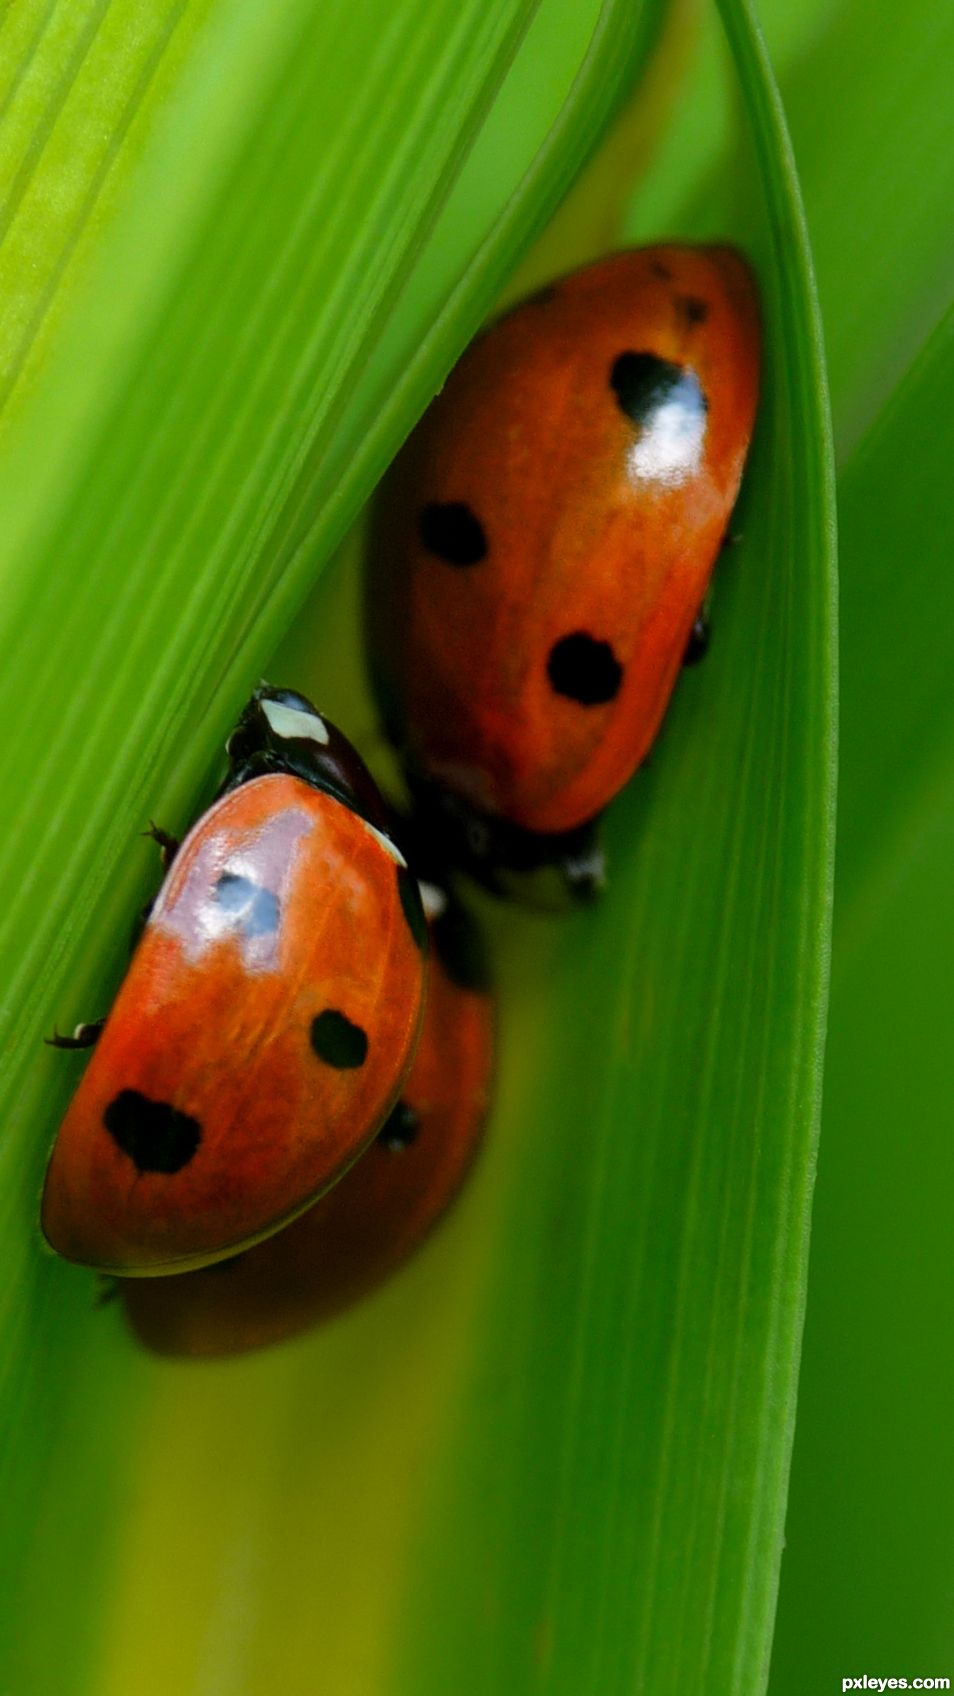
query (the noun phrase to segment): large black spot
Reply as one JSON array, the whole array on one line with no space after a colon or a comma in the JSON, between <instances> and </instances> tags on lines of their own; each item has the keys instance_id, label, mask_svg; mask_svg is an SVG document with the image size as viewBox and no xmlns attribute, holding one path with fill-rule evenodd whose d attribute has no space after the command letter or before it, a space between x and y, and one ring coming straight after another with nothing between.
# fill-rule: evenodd
<instances>
[{"instance_id":1,"label":"large black spot","mask_svg":"<svg viewBox=\"0 0 954 1696\"><path fill-rule=\"evenodd\" d=\"M378 1135L377 1141L394 1153L402 1151L413 1143L420 1131L420 1120L414 1109L406 1101L399 1101L392 1111Z\"/></svg>"},{"instance_id":2,"label":"large black spot","mask_svg":"<svg viewBox=\"0 0 954 1696\"><path fill-rule=\"evenodd\" d=\"M397 871L398 890L402 909L418 948L423 952L427 946L427 926L422 904L417 880L406 867L399 867Z\"/></svg>"},{"instance_id":3,"label":"large black spot","mask_svg":"<svg viewBox=\"0 0 954 1696\"><path fill-rule=\"evenodd\" d=\"M622 678L622 669L609 643L595 638L584 632L574 632L558 640L550 651L547 668L550 683L556 692L587 706L607 703L617 695Z\"/></svg>"},{"instance_id":4,"label":"large black spot","mask_svg":"<svg viewBox=\"0 0 954 1696\"><path fill-rule=\"evenodd\" d=\"M368 1050L368 1040L365 1032L338 1010L326 1009L313 1020L310 1033L312 1046L318 1057L336 1069L356 1069L364 1063Z\"/></svg>"},{"instance_id":5,"label":"large black spot","mask_svg":"<svg viewBox=\"0 0 954 1696\"><path fill-rule=\"evenodd\" d=\"M651 353L626 351L617 357L610 371L610 385L624 414L636 425L644 428L650 425L661 406L675 402L693 413L704 413L706 409L705 399L695 373Z\"/></svg>"},{"instance_id":6,"label":"large black spot","mask_svg":"<svg viewBox=\"0 0 954 1696\"><path fill-rule=\"evenodd\" d=\"M198 1121L167 1103L153 1100L134 1089L125 1089L107 1106L103 1117L105 1126L120 1149L129 1157L140 1172L153 1172L171 1175L185 1167L194 1156L201 1140L201 1127Z\"/></svg>"},{"instance_id":7,"label":"large black spot","mask_svg":"<svg viewBox=\"0 0 954 1696\"><path fill-rule=\"evenodd\" d=\"M223 871L217 881L214 892L220 906L237 920L236 927L248 938L277 932L280 916L280 902L275 894L242 875Z\"/></svg>"},{"instance_id":8,"label":"large black spot","mask_svg":"<svg viewBox=\"0 0 954 1696\"><path fill-rule=\"evenodd\" d=\"M473 511L463 502L431 503L422 509L419 521L420 538L425 548L449 565L467 567L478 564L487 555L487 542L483 528Z\"/></svg>"}]
</instances>

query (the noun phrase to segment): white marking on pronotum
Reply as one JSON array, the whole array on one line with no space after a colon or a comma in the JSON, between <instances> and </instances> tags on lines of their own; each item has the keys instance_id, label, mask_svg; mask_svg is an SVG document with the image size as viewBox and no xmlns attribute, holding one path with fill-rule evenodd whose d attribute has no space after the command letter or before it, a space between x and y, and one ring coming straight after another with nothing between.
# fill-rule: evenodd
<instances>
[{"instance_id":1,"label":"white marking on pronotum","mask_svg":"<svg viewBox=\"0 0 954 1696\"><path fill-rule=\"evenodd\" d=\"M358 815L368 831L374 836L394 861L401 867L406 869L407 863L404 857L393 841L383 832L378 829L361 815Z\"/></svg>"},{"instance_id":2,"label":"white marking on pronotum","mask_svg":"<svg viewBox=\"0 0 954 1696\"><path fill-rule=\"evenodd\" d=\"M441 917L447 909L448 901L446 893L437 885L424 881L419 881L419 889L422 905L426 919L431 922Z\"/></svg>"},{"instance_id":3,"label":"white marking on pronotum","mask_svg":"<svg viewBox=\"0 0 954 1696\"><path fill-rule=\"evenodd\" d=\"M263 711L273 732L284 739L311 739L322 745L327 745L329 741L329 732L323 720L317 713L304 711L276 701L265 700L261 703Z\"/></svg>"}]
</instances>

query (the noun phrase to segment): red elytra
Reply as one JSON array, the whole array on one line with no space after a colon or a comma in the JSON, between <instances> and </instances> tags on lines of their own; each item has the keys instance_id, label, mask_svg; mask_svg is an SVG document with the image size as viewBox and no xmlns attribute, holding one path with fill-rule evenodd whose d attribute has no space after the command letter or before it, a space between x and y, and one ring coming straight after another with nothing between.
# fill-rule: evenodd
<instances>
[{"instance_id":1,"label":"red elytra","mask_svg":"<svg viewBox=\"0 0 954 1696\"><path fill-rule=\"evenodd\" d=\"M373 1137L396 1098L414 1049L423 1005L426 970L417 889L397 851L380 830L339 798L294 775L278 772L245 781L214 804L185 839L155 902L122 986L57 1138L45 1182L41 1225L50 1244L65 1257L110 1273L141 1274L181 1271L228 1255L286 1224L337 1179ZM291 710L268 700L271 713Z\"/></svg>"},{"instance_id":2,"label":"red elytra","mask_svg":"<svg viewBox=\"0 0 954 1696\"><path fill-rule=\"evenodd\" d=\"M371 671L385 721L413 776L449 790L476 813L534 833L566 833L597 815L643 760L662 719L735 502L756 410L760 352L759 314L754 282L744 258L730 247L669 244L619 254L569 276L506 315L468 349L393 464L378 501L366 582L366 630Z\"/></svg>"},{"instance_id":3,"label":"red elytra","mask_svg":"<svg viewBox=\"0 0 954 1696\"><path fill-rule=\"evenodd\" d=\"M340 1312L388 1277L422 1241L455 1196L479 1146L488 1100L493 1058L493 1005L488 988L478 979L450 975L455 962L443 963L439 935L431 953L427 1004L419 1043L397 1106L375 1141L334 1187L290 1226L234 1259L175 1278L124 1281L122 1291L127 1317L138 1339L157 1353L182 1356L213 1356L239 1353L287 1338Z\"/></svg>"}]
</instances>

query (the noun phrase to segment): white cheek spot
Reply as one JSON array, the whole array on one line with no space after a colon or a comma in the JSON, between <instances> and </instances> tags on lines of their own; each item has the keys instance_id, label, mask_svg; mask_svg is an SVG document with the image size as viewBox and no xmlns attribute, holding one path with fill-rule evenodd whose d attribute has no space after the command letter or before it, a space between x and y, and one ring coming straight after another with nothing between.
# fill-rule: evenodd
<instances>
[{"instance_id":1,"label":"white cheek spot","mask_svg":"<svg viewBox=\"0 0 954 1696\"><path fill-rule=\"evenodd\" d=\"M361 821L369 832L380 844L399 867L406 868L407 862L393 841L383 832L378 829L367 820L362 817Z\"/></svg>"},{"instance_id":2,"label":"white cheek spot","mask_svg":"<svg viewBox=\"0 0 954 1696\"><path fill-rule=\"evenodd\" d=\"M699 470L707 422L705 408L693 394L687 397L677 393L657 407L628 454L628 465L631 476L660 482L668 486L677 485Z\"/></svg>"},{"instance_id":3,"label":"white cheek spot","mask_svg":"<svg viewBox=\"0 0 954 1696\"><path fill-rule=\"evenodd\" d=\"M316 713L311 713L274 701L266 700L261 703L263 712L274 734L284 739L309 739L326 746L329 741L329 732L322 718Z\"/></svg>"},{"instance_id":4,"label":"white cheek spot","mask_svg":"<svg viewBox=\"0 0 954 1696\"><path fill-rule=\"evenodd\" d=\"M446 893L439 886L425 881L420 881L419 888L423 910L428 922L433 922L438 919L446 912L448 905L448 899Z\"/></svg>"}]
</instances>

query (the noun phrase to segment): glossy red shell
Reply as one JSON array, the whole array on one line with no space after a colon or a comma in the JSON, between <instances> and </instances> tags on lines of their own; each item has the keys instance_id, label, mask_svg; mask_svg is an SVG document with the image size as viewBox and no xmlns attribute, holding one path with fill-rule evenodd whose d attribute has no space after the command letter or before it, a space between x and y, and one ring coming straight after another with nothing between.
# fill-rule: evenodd
<instances>
[{"instance_id":1,"label":"glossy red shell","mask_svg":"<svg viewBox=\"0 0 954 1696\"><path fill-rule=\"evenodd\" d=\"M384 714L412 769L454 791L475 808L536 832L567 831L596 815L633 773L657 733L735 501L756 409L760 339L757 299L746 261L731 248L666 245L621 254L575 273L513 311L471 345L394 463L378 502L367 577L366 620L370 667ZM431 534L449 511L470 528L452 539L464 561L450 564ZM596 698L563 693L558 644L582 637L562 653L571 687ZM574 676L581 649L584 663L595 657L595 678Z\"/></svg>"},{"instance_id":2,"label":"glossy red shell","mask_svg":"<svg viewBox=\"0 0 954 1696\"><path fill-rule=\"evenodd\" d=\"M223 1257L281 1227L334 1182L371 1139L392 1106L413 1053L425 994L423 919L416 939L406 911L409 874L382 835L336 798L292 776L275 774L246 783L216 802L182 843L160 892L108 1019L59 1132L48 1169L42 1209L43 1232L57 1252L86 1265L127 1274L177 1271Z\"/></svg>"},{"instance_id":3,"label":"glossy red shell","mask_svg":"<svg viewBox=\"0 0 954 1696\"><path fill-rule=\"evenodd\" d=\"M232 1354L279 1341L337 1313L385 1279L421 1241L454 1198L478 1147L488 1099L493 1053L493 1008L489 994L455 984L432 950L427 1005L419 1045L400 1097L417 1118L416 1134L407 1147L390 1146L381 1135L332 1190L290 1226L234 1260L176 1278L126 1281L122 1291L128 1319L143 1344L159 1353L192 1356Z\"/></svg>"}]
</instances>

